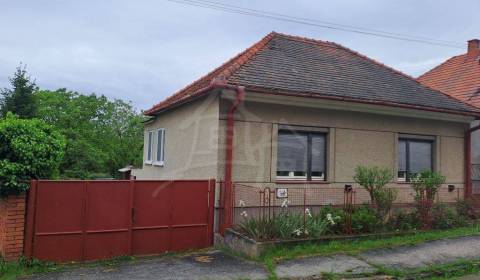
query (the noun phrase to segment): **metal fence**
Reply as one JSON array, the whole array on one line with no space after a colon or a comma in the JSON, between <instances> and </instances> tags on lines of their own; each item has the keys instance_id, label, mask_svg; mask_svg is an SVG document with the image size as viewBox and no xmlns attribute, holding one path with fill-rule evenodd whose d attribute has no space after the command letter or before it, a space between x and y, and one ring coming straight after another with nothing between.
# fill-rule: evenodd
<instances>
[{"instance_id":1,"label":"metal fence","mask_svg":"<svg viewBox=\"0 0 480 280\"><path fill-rule=\"evenodd\" d=\"M349 219L353 209L361 205L367 204L371 205L369 194L362 188L356 188L351 185L347 185L343 188L329 186L321 187L301 187L273 188L248 185L235 183L233 187L232 200L232 216L233 224L239 224L246 216L260 218L271 218L280 213L297 213L303 215L305 220L305 215L316 214L325 207L331 207L344 209L346 214L346 218ZM408 186L403 187L396 187L397 194L397 198L393 205L393 208L412 208L420 206L414 200L414 190ZM453 203L463 197L463 188L442 187L436 195L434 201L438 202ZM346 234L350 232L347 220Z\"/></svg>"}]
</instances>

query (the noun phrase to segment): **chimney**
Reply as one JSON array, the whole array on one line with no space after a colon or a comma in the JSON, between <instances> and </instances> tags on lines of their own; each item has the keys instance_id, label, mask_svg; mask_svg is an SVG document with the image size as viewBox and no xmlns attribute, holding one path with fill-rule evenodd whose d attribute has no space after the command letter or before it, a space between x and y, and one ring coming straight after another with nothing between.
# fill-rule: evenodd
<instances>
[{"instance_id":1,"label":"chimney","mask_svg":"<svg viewBox=\"0 0 480 280\"><path fill-rule=\"evenodd\" d=\"M480 56L480 40L478 39L473 39L468 41L468 50L467 54L469 57L473 57L478 58L476 57Z\"/></svg>"}]
</instances>

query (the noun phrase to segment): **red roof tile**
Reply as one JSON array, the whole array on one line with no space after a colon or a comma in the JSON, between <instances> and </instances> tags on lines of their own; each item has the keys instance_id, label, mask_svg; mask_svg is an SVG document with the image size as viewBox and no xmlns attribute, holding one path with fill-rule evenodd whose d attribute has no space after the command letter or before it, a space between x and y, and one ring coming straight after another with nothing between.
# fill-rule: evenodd
<instances>
[{"instance_id":1,"label":"red roof tile","mask_svg":"<svg viewBox=\"0 0 480 280\"><path fill-rule=\"evenodd\" d=\"M422 75L417 80L430 87L443 92L464 102L480 108L480 56L464 54L463 55L455 56L449 59L443 63Z\"/></svg>"}]
</instances>

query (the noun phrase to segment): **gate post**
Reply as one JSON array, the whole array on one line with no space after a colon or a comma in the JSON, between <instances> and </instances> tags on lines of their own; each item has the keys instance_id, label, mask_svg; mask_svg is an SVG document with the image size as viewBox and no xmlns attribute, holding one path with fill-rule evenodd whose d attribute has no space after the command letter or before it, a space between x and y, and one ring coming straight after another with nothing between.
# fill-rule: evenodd
<instances>
[{"instance_id":1,"label":"gate post","mask_svg":"<svg viewBox=\"0 0 480 280\"><path fill-rule=\"evenodd\" d=\"M26 229L25 228L24 253L25 257L31 258L33 253L33 245L34 227L36 199L38 180L31 180L31 185L30 189L28 193L27 202L27 206L26 221L25 225Z\"/></svg>"},{"instance_id":2,"label":"gate post","mask_svg":"<svg viewBox=\"0 0 480 280\"><path fill-rule=\"evenodd\" d=\"M25 202L26 198L25 193L17 195L10 195L4 198L0 199L0 253L6 261L17 260L22 254L24 249L25 231Z\"/></svg>"}]
</instances>

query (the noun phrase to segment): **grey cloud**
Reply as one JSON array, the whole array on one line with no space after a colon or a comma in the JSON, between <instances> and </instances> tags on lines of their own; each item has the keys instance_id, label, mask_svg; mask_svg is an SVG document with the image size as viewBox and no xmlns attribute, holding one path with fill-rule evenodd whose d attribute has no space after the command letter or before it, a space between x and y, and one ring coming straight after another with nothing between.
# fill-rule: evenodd
<instances>
[{"instance_id":1,"label":"grey cloud","mask_svg":"<svg viewBox=\"0 0 480 280\"><path fill-rule=\"evenodd\" d=\"M132 101L138 109L145 109L211 70L264 36L271 30L337 42L414 76L418 75L451 56L464 52L464 50L384 39L284 22L225 13L196 7L190 7L162 0L120 1L52 1L0 0L0 88L8 85L7 78L14 70L20 61L28 65L28 70L36 79L39 86L52 89L63 87L87 93L94 92ZM480 2L473 0L462 1L460 5L452 1L383 1L379 0L363 1L261 1L242 0L229 2L236 5L351 25L462 42L478 36L478 13L480 9ZM227 0L218 0L228 4Z\"/></svg>"}]
</instances>

